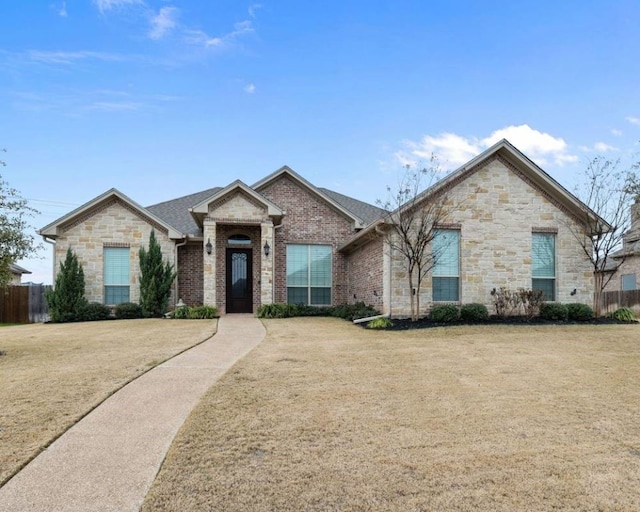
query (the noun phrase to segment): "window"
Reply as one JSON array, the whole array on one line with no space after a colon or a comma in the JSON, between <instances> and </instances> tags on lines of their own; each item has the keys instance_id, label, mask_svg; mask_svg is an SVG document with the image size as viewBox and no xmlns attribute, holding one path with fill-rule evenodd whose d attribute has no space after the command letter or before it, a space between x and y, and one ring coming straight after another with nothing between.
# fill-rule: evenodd
<instances>
[{"instance_id":1,"label":"window","mask_svg":"<svg viewBox=\"0 0 640 512\"><path fill-rule=\"evenodd\" d=\"M330 245L296 245L287 245L286 254L287 284L287 302L294 304L317 305L331 305L332 271L332 250Z\"/></svg>"},{"instance_id":2,"label":"window","mask_svg":"<svg viewBox=\"0 0 640 512\"><path fill-rule=\"evenodd\" d=\"M432 243L433 253L435 260L435 264L433 268L432 289L432 297L434 302L456 302L460 300L459 272L460 259L459 255L460 243L460 232L457 230L436 230Z\"/></svg>"},{"instance_id":3,"label":"window","mask_svg":"<svg viewBox=\"0 0 640 512\"><path fill-rule=\"evenodd\" d=\"M636 290L636 275L634 274L624 274L626 275L622 275L622 281L621 285L622 291L625 291Z\"/></svg>"},{"instance_id":4,"label":"window","mask_svg":"<svg viewBox=\"0 0 640 512\"><path fill-rule=\"evenodd\" d=\"M228 244L231 245L251 245L251 240L249 236L240 234L238 235L233 235L228 238Z\"/></svg>"},{"instance_id":5,"label":"window","mask_svg":"<svg viewBox=\"0 0 640 512\"><path fill-rule=\"evenodd\" d=\"M547 301L551 301L555 300L555 234L551 233L532 233L532 290L541 290L543 293L543 300Z\"/></svg>"},{"instance_id":6,"label":"window","mask_svg":"<svg viewBox=\"0 0 640 512\"><path fill-rule=\"evenodd\" d=\"M130 252L129 248L123 248L107 247L103 249L104 263L104 304L115 305L130 301L130 279L129 258Z\"/></svg>"}]
</instances>

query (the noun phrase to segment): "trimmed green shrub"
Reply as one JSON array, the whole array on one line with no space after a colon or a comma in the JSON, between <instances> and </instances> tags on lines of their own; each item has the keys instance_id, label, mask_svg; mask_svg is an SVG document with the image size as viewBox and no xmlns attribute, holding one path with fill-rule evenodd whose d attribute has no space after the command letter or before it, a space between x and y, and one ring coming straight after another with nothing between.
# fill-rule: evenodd
<instances>
[{"instance_id":1,"label":"trimmed green shrub","mask_svg":"<svg viewBox=\"0 0 640 512\"><path fill-rule=\"evenodd\" d=\"M330 316L331 308L326 306L312 306L300 304L296 306L296 316L308 317L323 316Z\"/></svg>"},{"instance_id":2,"label":"trimmed green shrub","mask_svg":"<svg viewBox=\"0 0 640 512\"><path fill-rule=\"evenodd\" d=\"M200 306L188 307L188 319L213 319L218 317L218 313L216 308L213 306L204 305Z\"/></svg>"},{"instance_id":3,"label":"trimmed green shrub","mask_svg":"<svg viewBox=\"0 0 640 512\"><path fill-rule=\"evenodd\" d=\"M363 302L358 302L354 304L343 304L329 309L330 316L341 318L350 321L352 321L357 319L380 315L380 312L373 307L374 306L367 305Z\"/></svg>"},{"instance_id":4,"label":"trimmed green shrub","mask_svg":"<svg viewBox=\"0 0 640 512\"><path fill-rule=\"evenodd\" d=\"M142 307L138 304L130 302L126 302L117 305L115 309L115 317L118 319L137 319L143 317Z\"/></svg>"},{"instance_id":5,"label":"trimmed green shrub","mask_svg":"<svg viewBox=\"0 0 640 512\"><path fill-rule=\"evenodd\" d=\"M589 305L580 303L571 303L566 305L567 308L568 320L581 322L582 321L587 321L593 318L593 309Z\"/></svg>"},{"instance_id":6,"label":"trimmed green shrub","mask_svg":"<svg viewBox=\"0 0 640 512\"><path fill-rule=\"evenodd\" d=\"M393 322L389 318L385 317L374 319L367 323L367 327L370 329L385 329L393 326Z\"/></svg>"},{"instance_id":7,"label":"trimmed green shrub","mask_svg":"<svg viewBox=\"0 0 640 512\"><path fill-rule=\"evenodd\" d=\"M612 318L616 319L617 321L630 322L635 322L636 318L635 314L632 309L627 307L623 307L618 309L611 314Z\"/></svg>"},{"instance_id":8,"label":"trimmed green shrub","mask_svg":"<svg viewBox=\"0 0 640 512\"><path fill-rule=\"evenodd\" d=\"M455 305L449 304L439 305L433 307L430 312L429 315L430 320L437 323L454 323L460 319L460 310Z\"/></svg>"},{"instance_id":9,"label":"trimmed green shrub","mask_svg":"<svg viewBox=\"0 0 640 512\"><path fill-rule=\"evenodd\" d=\"M148 252L143 246L139 251L140 279L140 302L145 317L162 317L166 311L171 291L171 287L174 280L177 275L172 264L163 260L161 248L155 237L155 232L152 228L150 235Z\"/></svg>"},{"instance_id":10,"label":"trimmed green shrub","mask_svg":"<svg viewBox=\"0 0 640 512\"><path fill-rule=\"evenodd\" d=\"M485 322L489 320L489 314L487 308L483 304L477 303L464 304L460 309L460 320L467 322Z\"/></svg>"},{"instance_id":11,"label":"trimmed green shrub","mask_svg":"<svg viewBox=\"0 0 640 512\"><path fill-rule=\"evenodd\" d=\"M187 306L180 306L182 307L177 307L172 313L171 311L170 317L174 319L188 319L190 314L190 308Z\"/></svg>"},{"instance_id":12,"label":"trimmed green shrub","mask_svg":"<svg viewBox=\"0 0 640 512\"><path fill-rule=\"evenodd\" d=\"M297 316L298 308L296 305L283 303L274 303L270 304L264 304L259 307L257 313L258 318L287 318Z\"/></svg>"},{"instance_id":13,"label":"trimmed green shrub","mask_svg":"<svg viewBox=\"0 0 640 512\"><path fill-rule=\"evenodd\" d=\"M106 320L111 318L111 308L103 304L95 302L87 303L82 309L81 316L81 321L95 321Z\"/></svg>"},{"instance_id":14,"label":"trimmed green shrub","mask_svg":"<svg viewBox=\"0 0 640 512\"><path fill-rule=\"evenodd\" d=\"M566 305L559 303L552 302L543 303L540 307L540 318L544 320L555 321L566 321L568 317L568 310Z\"/></svg>"}]
</instances>

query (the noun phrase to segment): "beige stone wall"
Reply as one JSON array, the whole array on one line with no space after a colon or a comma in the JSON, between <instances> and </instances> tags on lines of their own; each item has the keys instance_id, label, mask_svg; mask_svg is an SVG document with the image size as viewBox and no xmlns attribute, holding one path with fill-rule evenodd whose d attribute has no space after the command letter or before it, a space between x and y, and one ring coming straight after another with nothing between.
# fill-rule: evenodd
<instances>
[{"instance_id":1,"label":"beige stone wall","mask_svg":"<svg viewBox=\"0 0 640 512\"><path fill-rule=\"evenodd\" d=\"M239 191L209 205L209 212L208 216L214 219L222 220L247 221L259 221L265 219L266 215L266 208L262 205L258 204L253 198L242 192Z\"/></svg>"},{"instance_id":2,"label":"beige stone wall","mask_svg":"<svg viewBox=\"0 0 640 512\"><path fill-rule=\"evenodd\" d=\"M63 233L57 238L54 252L55 276L66 256L67 249L71 248L82 264L85 276L85 295L88 301L102 303L104 299L103 264L103 249L105 245L116 246L128 246L130 250L130 301L139 302L139 265L138 252L141 247L148 248L150 233L154 227L149 222L132 211L119 201L114 201L105 207L99 208L92 214L85 216L81 223L75 223L63 229ZM155 234L165 259L175 265L175 244L168 238L167 234L156 227Z\"/></svg>"},{"instance_id":3,"label":"beige stone wall","mask_svg":"<svg viewBox=\"0 0 640 512\"><path fill-rule=\"evenodd\" d=\"M448 202L452 206L445 222L460 226L460 300L461 304L476 302L485 304L493 313L490 292L493 288L506 287L531 289L531 243L533 231L543 230L556 231L556 300L560 302L580 302L592 304L593 276L588 262L569 227L577 229L574 221L538 189L521 178L514 169L496 157L473 173L447 193ZM404 259L396 253L391 256L390 271L392 275L391 293L392 315L407 316L410 311L410 297ZM433 306L430 273L423 282L420 299L423 315ZM575 288L576 294L570 295Z\"/></svg>"}]
</instances>

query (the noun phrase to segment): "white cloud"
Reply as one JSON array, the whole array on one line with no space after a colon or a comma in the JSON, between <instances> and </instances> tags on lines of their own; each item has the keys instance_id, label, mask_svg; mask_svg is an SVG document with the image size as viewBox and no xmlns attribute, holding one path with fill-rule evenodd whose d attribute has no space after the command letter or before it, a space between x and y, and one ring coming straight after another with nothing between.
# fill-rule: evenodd
<instances>
[{"instance_id":1,"label":"white cloud","mask_svg":"<svg viewBox=\"0 0 640 512\"><path fill-rule=\"evenodd\" d=\"M176 20L179 10L175 7L162 7L157 15L151 19L151 29L149 32L149 38L156 40L163 38L175 28L177 24Z\"/></svg>"},{"instance_id":2,"label":"white cloud","mask_svg":"<svg viewBox=\"0 0 640 512\"><path fill-rule=\"evenodd\" d=\"M579 149L585 152L595 152L602 153L614 151L619 151L619 148L615 147L603 142L596 142L592 147L586 146L580 146Z\"/></svg>"},{"instance_id":3,"label":"white cloud","mask_svg":"<svg viewBox=\"0 0 640 512\"><path fill-rule=\"evenodd\" d=\"M255 93L256 88L254 84L252 83L244 87L244 91L248 93L249 94L251 94Z\"/></svg>"},{"instance_id":4,"label":"white cloud","mask_svg":"<svg viewBox=\"0 0 640 512\"><path fill-rule=\"evenodd\" d=\"M249 6L248 10L248 14L253 18L257 17L256 16L256 11L261 8L262 8L262 5L257 3Z\"/></svg>"},{"instance_id":5,"label":"white cloud","mask_svg":"<svg viewBox=\"0 0 640 512\"><path fill-rule=\"evenodd\" d=\"M105 111L109 112L124 111L133 111L138 110L144 106L140 103L134 102L110 102L100 101L96 102L89 106L89 109L94 110Z\"/></svg>"},{"instance_id":6,"label":"white cloud","mask_svg":"<svg viewBox=\"0 0 640 512\"><path fill-rule=\"evenodd\" d=\"M98 8L101 13L114 9L119 8L130 5L140 5L144 3L142 0L94 0L94 3Z\"/></svg>"},{"instance_id":7,"label":"white cloud","mask_svg":"<svg viewBox=\"0 0 640 512\"><path fill-rule=\"evenodd\" d=\"M631 116L629 116L625 118L629 123L636 125L640 125L640 118Z\"/></svg>"},{"instance_id":8,"label":"white cloud","mask_svg":"<svg viewBox=\"0 0 640 512\"><path fill-rule=\"evenodd\" d=\"M126 60L122 55L108 53L88 51L44 51L32 50L27 52L28 57L32 60L38 62L52 64L70 64L77 61L82 60L121 61Z\"/></svg>"},{"instance_id":9,"label":"white cloud","mask_svg":"<svg viewBox=\"0 0 640 512\"><path fill-rule=\"evenodd\" d=\"M611 132L613 135L618 137L623 135L623 132L621 130L617 129L611 129Z\"/></svg>"},{"instance_id":10,"label":"white cloud","mask_svg":"<svg viewBox=\"0 0 640 512\"><path fill-rule=\"evenodd\" d=\"M186 39L188 43L207 48L225 48L233 44L240 36L255 32L250 19L234 24L234 29L230 32L224 35L216 37L212 37L202 30L192 30L186 31Z\"/></svg>"},{"instance_id":11,"label":"white cloud","mask_svg":"<svg viewBox=\"0 0 640 512\"><path fill-rule=\"evenodd\" d=\"M412 164L429 159L432 154L437 155L441 167L445 170L451 170L463 164L500 140L506 139L538 164L544 165L550 162L560 166L578 161L578 157L570 153L566 142L561 138L534 129L525 124L517 126L512 125L496 130L485 138L466 137L453 133L443 133L437 136L425 135L420 142L409 141L404 143L408 150L397 152L396 156L402 164Z\"/></svg>"},{"instance_id":12,"label":"white cloud","mask_svg":"<svg viewBox=\"0 0 640 512\"><path fill-rule=\"evenodd\" d=\"M58 15L62 17L67 17L68 15L68 13L66 7L66 1L62 1L60 9L58 11Z\"/></svg>"}]
</instances>

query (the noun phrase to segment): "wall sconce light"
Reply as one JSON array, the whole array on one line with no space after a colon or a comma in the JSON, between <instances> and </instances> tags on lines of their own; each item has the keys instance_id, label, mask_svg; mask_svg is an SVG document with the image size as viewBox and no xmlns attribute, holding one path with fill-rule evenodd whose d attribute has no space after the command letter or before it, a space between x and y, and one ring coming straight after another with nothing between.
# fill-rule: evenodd
<instances>
[{"instance_id":1,"label":"wall sconce light","mask_svg":"<svg viewBox=\"0 0 640 512\"><path fill-rule=\"evenodd\" d=\"M373 293L374 296L378 296L377 291L378 290L374 290Z\"/></svg>"},{"instance_id":2,"label":"wall sconce light","mask_svg":"<svg viewBox=\"0 0 640 512\"><path fill-rule=\"evenodd\" d=\"M206 245L205 244L206 253L209 255L211 255L213 246L212 245L209 238Z\"/></svg>"},{"instance_id":3,"label":"wall sconce light","mask_svg":"<svg viewBox=\"0 0 640 512\"><path fill-rule=\"evenodd\" d=\"M268 241L266 241L263 248L265 256L268 257L270 253L270 247L268 243Z\"/></svg>"},{"instance_id":4,"label":"wall sconce light","mask_svg":"<svg viewBox=\"0 0 640 512\"><path fill-rule=\"evenodd\" d=\"M576 295L577 291L578 290L574 288L570 293L571 297L572 296Z\"/></svg>"}]
</instances>

